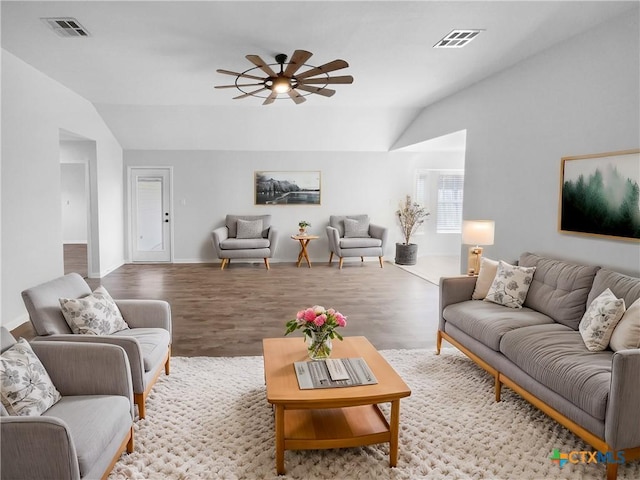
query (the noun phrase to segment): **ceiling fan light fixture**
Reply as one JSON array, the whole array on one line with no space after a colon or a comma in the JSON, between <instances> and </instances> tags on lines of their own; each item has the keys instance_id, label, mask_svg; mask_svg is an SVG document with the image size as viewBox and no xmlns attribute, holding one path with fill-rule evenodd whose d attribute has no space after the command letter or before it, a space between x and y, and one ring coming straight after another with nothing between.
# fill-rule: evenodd
<instances>
[{"instance_id":1,"label":"ceiling fan light fixture","mask_svg":"<svg viewBox=\"0 0 640 480\"><path fill-rule=\"evenodd\" d=\"M237 99L247 98L251 96L265 99L262 105L271 105L282 94L298 105L306 101L305 97L312 94L328 97L333 96L337 91L326 87L331 84L353 84L353 76L347 75L330 77L329 73L349 67L346 61L338 59L316 67L306 63L313 54L301 49L295 51L287 63L287 55L279 54L275 56L276 64L268 64L257 55L248 55L244 57L255 66L242 72L237 72L218 68L218 73L237 77L234 84L214 86L221 89L236 88L243 93L232 98ZM245 88L259 86L263 87L252 91ZM246 83L247 80L256 80L260 83ZM272 66L279 66L279 73ZM258 76L261 72L267 76L262 77ZM308 68L300 73L299 69Z\"/></svg>"},{"instance_id":2,"label":"ceiling fan light fixture","mask_svg":"<svg viewBox=\"0 0 640 480\"><path fill-rule=\"evenodd\" d=\"M283 76L278 76L273 80L271 88L273 91L279 94L289 92L292 88L291 83L289 79Z\"/></svg>"}]
</instances>

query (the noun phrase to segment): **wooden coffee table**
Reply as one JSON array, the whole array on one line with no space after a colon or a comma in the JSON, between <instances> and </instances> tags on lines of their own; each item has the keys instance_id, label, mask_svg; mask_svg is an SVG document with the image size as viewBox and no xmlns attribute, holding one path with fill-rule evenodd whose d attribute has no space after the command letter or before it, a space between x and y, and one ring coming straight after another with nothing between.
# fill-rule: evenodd
<instances>
[{"instance_id":1,"label":"wooden coffee table","mask_svg":"<svg viewBox=\"0 0 640 480\"><path fill-rule=\"evenodd\" d=\"M301 337L263 339L264 365L267 394L267 399L275 408L276 469L278 474L284 474L284 450L322 449L352 447L388 442L390 446L389 465L393 467L397 465L400 399L411 394L409 387L369 342L365 337L345 337L343 341L334 341L332 358L363 357L378 381L376 385L304 390L299 389L293 362L309 360L305 343ZM381 403L392 403L389 421L377 406Z\"/></svg>"}]
</instances>

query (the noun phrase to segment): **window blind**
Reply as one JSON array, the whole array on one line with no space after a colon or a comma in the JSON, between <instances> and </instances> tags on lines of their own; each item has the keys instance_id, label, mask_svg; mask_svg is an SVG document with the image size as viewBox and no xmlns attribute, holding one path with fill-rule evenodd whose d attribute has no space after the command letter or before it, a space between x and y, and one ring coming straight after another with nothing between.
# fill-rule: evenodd
<instances>
[{"instance_id":1,"label":"window blind","mask_svg":"<svg viewBox=\"0 0 640 480\"><path fill-rule=\"evenodd\" d=\"M436 223L437 233L461 233L464 175L446 174L440 174L438 180L437 215Z\"/></svg>"}]
</instances>

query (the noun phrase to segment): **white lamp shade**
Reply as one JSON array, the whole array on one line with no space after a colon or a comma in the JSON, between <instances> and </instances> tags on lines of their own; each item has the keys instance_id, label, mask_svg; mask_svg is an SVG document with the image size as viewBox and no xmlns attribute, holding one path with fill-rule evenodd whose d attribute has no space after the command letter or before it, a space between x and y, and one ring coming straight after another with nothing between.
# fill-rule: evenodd
<instances>
[{"instance_id":1,"label":"white lamp shade","mask_svg":"<svg viewBox=\"0 0 640 480\"><path fill-rule=\"evenodd\" d=\"M495 222L490 220L464 220L462 227L462 243L469 245L493 245L494 241L494 234Z\"/></svg>"}]
</instances>

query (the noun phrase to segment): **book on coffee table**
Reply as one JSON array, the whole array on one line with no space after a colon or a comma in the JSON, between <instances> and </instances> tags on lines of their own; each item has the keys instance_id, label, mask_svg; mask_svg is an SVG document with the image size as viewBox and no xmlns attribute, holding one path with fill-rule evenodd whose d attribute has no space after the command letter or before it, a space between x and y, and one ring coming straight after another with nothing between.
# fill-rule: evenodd
<instances>
[{"instance_id":1,"label":"book on coffee table","mask_svg":"<svg viewBox=\"0 0 640 480\"><path fill-rule=\"evenodd\" d=\"M294 367L300 389L332 388L378 384L377 380L371 371L363 358L342 358L340 359L333 359L302 362L294 362Z\"/></svg>"}]
</instances>

